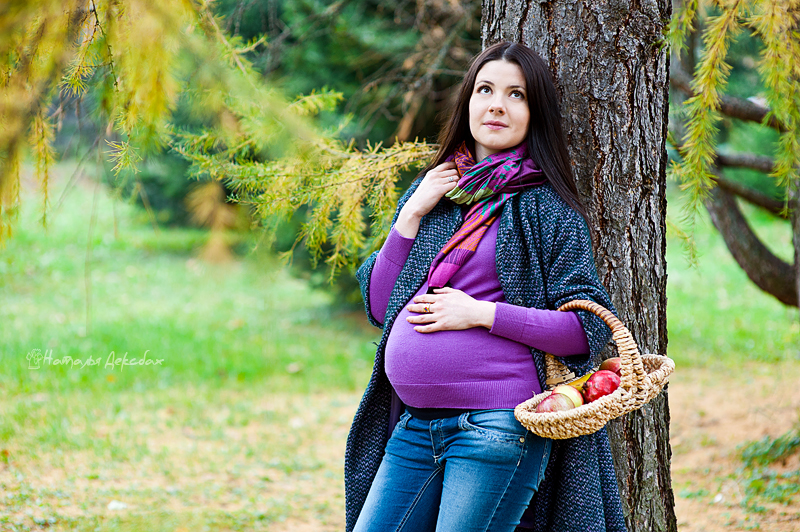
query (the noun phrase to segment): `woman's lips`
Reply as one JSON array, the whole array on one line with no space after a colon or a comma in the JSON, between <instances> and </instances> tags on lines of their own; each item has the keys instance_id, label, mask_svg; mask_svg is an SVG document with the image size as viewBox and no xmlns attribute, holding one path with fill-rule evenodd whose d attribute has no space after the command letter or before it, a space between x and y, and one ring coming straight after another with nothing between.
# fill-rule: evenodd
<instances>
[{"instance_id":1,"label":"woman's lips","mask_svg":"<svg viewBox=\"0 0 800 532\"><path fill-rule=\"evenodd\" d=\"M488 127L490 129L495 130L499 130L508 127L507 125L501 122L490 121L484 123L484 126Z\"/></svg>"}]
</instances>

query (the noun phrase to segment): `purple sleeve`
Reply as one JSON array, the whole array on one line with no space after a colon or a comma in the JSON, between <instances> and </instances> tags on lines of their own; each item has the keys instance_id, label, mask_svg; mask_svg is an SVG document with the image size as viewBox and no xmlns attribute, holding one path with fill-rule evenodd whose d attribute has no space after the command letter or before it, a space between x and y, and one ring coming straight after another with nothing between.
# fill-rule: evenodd
<instances>
[{"instance_id":1,"label":"purple sleeve","mask_svg":"<svg viewBox=\"0 0 800 532\"><path fill-rule=\"evenodd\" d=\"M491 333L541 350L559 356L566 356L590 353L587 337L578 317L574 312L565 312L522 307L504 303L497 303L494 322Z\"/></svg>"},{"instance_id":2,"label":"purple sleeve","mask_svg":"<svg viewBox=\"0 0 800 532\"><path fill-rule=\"evenodd\" d=\"M410 252L415 239L404 237L393 227L377 257L371 274L369 290L370 304L370 312L377 321L383 323L391 292Z\"/></svg>"}]
</instances>

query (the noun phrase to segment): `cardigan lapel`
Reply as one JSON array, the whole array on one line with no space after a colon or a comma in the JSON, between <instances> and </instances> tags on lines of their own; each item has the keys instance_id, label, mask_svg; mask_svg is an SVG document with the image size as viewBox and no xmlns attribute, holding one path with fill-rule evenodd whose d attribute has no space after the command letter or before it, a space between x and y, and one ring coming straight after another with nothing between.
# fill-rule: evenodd
<instances>
[{"instance_id":1,"label":"cardigan lapel","mask_svg":"<svg viewBox=\"0 0 800 532\"><path fill-rule=\"evenodd\" d=\"M447 200L442 200L429 214L423 217L417 236L404 266L396 282L391 295L384 322L384 342L387 337L393 323L402 308L420 288L427 278L430 267L434 258L449 240L463 221L459 205Z\"/></svg>"}]
</instances>

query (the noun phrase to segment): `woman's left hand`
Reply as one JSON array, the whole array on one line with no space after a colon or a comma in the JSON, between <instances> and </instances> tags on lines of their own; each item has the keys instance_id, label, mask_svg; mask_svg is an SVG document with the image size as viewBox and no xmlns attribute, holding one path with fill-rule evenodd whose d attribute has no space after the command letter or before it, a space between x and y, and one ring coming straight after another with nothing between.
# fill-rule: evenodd
<instances>
[{"instance_id":1,"label":"woman's left hand","mask_svg":"<svg viewBox=\"0 0 800 532\"><path fill-rule=\"evenodd\" d=\"M447 287L434 289L434 294L425 294L417 296L413 299L413 303L408 305L408 310L419 315L413 315L407 318L407 322L418 325L413 330L423 333L427 333L444 330L461 330L481 326L491 329L494 321L495 303L477 300L460 290Z\"/></svg>"}]
</instances>

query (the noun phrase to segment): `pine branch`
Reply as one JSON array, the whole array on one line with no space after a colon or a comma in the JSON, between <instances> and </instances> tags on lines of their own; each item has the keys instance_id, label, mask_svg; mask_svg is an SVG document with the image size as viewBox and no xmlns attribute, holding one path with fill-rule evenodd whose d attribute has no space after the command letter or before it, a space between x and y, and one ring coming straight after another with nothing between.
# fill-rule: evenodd
<instances>
[{"instance_id":1,"label":"pine branch","mask_svg":"<svg viewBox=\"0 0 800 532\"><path fill-rule=\"evenodd\" d=\"M746 168L759 171L768 174L773 171L775 163L772 158L750 153L716 153L715 164L725 167L733 167Z\"/></svg>"},{"instance_id":2,"label":"pine branch","mask_svg":"<svg viewBox=\"0 0 800 532\"><path fill-rule=\"evenodd\" d=\"M686 205L687 213L690 217L699 209L714 183L709 167L714 161L717 127L720 118L718 109L720 101L719 93L725 88L730 71L730 66L726 61L727 53L734 34L739 31L744 0L734 0L730 6L719 6L723 9L719 16L709 18L703 37L704 49L696 69L696 74L692 84L694 95L684 102L688 117L685 134L682 141L685 147L682 161L671 168L671 173L679 178L683 188L689 195Z\"/></svg>"},{"instance_id":3,"label":"pine branch","mask_svg":"<svg viewBox=\"0 0 800 532\"><path fill-rule=\"evenodd\" d=\"M667 31L667 39L670 43L677 56L687 49L687 37L695 28L695 23L698 5L698 0L685 0L678 8L670 21Z\"/></svg>"},{"instance_id":4,"label":"pine branch","mask_svg":"<svg viewBox=\"0 0 800 532\"><path fill-rule=\"evenodd\" d=\"M766 118L770 110L752 101L726 95L720 95L719 111L732 118L760 123L764 123L770 127L779 131L786 131L786 128L779 123L773 116ZM670 85L691 97L697 96L695 92L692 88L692 77L682 69L673 61L670 70Z\"/></svg>"},{"instance_id":5,"label":"pine branch","mask_svg":"<svg viewBox=\"0 0 800 532\"><path fill-rule=\"evenodd\" d=\"M800 61L796 16L798 7L796 2L787 2L783 0L761 0L749 20L750 24L761 37L765 46L758 69L767 88L766 95L770 105L770 115L786 125L787 130L781 134L775 156L776 162L772 175L780 185L787 187L800 183L800 140L797 134L797 129L800 125L800 103L797 96L800 91L800 78L794 75L797 61ZM791 13L789 9L794 9L795 13Z\"/></svg>"},{"instance_id":6,"label":"pine branch","mask_svg":"<svg viewBox=\"0 0 800 532\"><path fill-rule=\"evenodd\" d=\"M771 158L752 154L725 154L715 153L715 167L712 173L712 179L716 185L735 195L784 219L788 218L784 202L778 200L742 184L726 178L722 172L720 167L736 167L753 169L768 174L772 171L774 163ZM686 147L676 143L673 135L669 135L669 142L682 157L686 151Z\"/></svg>"},{"instance_id":7,"label":"pine branch","mask_svg":"<svg viewBox=\"0 0 800 532\"><path fill-rule=\"evenodd\" d=\"M90 11L93 13L95 20L95 28L100 31L104 42L105 42L108 55L108 61L115 89L119 90L118 77L115 70L113 55L110 42L109 41L104 28L100 21L98 11L95 0L91 0L91 7Z\"/></svg>"},{"instance_id":8,"label":"pine branch","mask_svg":"<svg viewBox=\"0 0 800 532\"><path fill-rule=\"evenodd\" d=\"M726 178L722 172L718 170L714 176L714 180L719 187L747 201L752 204L762 208L782 219L790 218L786 212L784 202L770 197L756 190L742 184Z\"/></svg>"},{"instance_id":9,"label":"pine branch","mask_svg":"<svg viewBox=\"0 0 800 532\"><path fill-rule=\"evenodd\" d=\"M237 67L255 89L256 86L250 75L250 71L243 62L241 56L227 38L217 23L215 16L211 12L208 0L202 0L198 10L202 20L211 30L209 33L229 52L232 59Z\"/></svg>"},{"instance_id":10,"label":"pine branch","mask_svg":"<svg viewBox=\"0 0 800 532\"><path fill-rule=\"evenodd\" d=\"M332 275L342 268L354 265L363 252L370 252L386 236L397 199L396 184L402 170L422 166L435 152L436 147L423 142L396 143L386 149L379 144L358 151L352 142L346 145L338 141L320 139L315 149L317 154L314 158L290 157L265 162L241 161L225 157L225 148L209 154L205 147L217 145L209 132L197 137L184 133L175 137L173 148L191 162L190 173L199 178L209 177L225 181L235 192L235 202L252 205L256 217L264 221L269 230L274 231L274 219L287 219L303 207L308 207L308 215L297 236L295 245L302 241L315 262L324 255ZM371 225L367 227L366 216L371 219Z\"/></svg>"}]
</instances>

